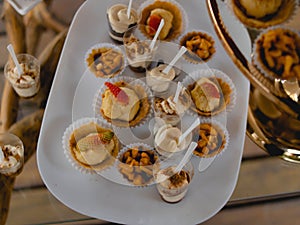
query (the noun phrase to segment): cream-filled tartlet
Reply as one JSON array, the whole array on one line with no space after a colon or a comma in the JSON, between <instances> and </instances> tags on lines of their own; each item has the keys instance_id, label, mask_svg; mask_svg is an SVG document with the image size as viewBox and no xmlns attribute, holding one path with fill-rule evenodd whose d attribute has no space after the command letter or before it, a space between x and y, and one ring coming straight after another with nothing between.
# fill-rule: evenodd
<instances>
[{"instance_id":1,"label":"cream-filled tartlet","mask_svg":"<svg viewBox=\"0 0 300 225\"><path fill-rule=\"evenodd\" d=\"M191 163L189 163L179 172L175 173L174 171L175 167L168 167L157 172L155 176L157 182L156 186L158 191L160 195L163 200L169 203L176 203L182 200L185 196L188 190L188 187L193 177L193 167Z\"/></svg>"},{"instance_id":2,"label":"cream-filled tartlet","mask_svg":"<svg viewBox=\"0 0 300 225\"><path fill-rule=\"evenodd\" d=\"M122 80L114 83L106 82L105 83L106 88L102 94L102 98L101 102L100 113L106 120L114 125L122 127L126 127L133 126L137 125L140 121L146 117L150 110L150 103L148 98L147 93L142 85L136 84L130 84Z\"/></svg>"},{"instance_id":3,"label":"cream-filled tartlet","mask_svg":"<svg viewBox=\"0 0 300 225\"><path fill-rule=\"evenodd\" d=\"M165 124L161 126L160 126L155 133L154 143L157 151L160 154L164 156L169 156L173 154L173 153L177 153L182 151L186 149L191 142L192 140L192 136L191 132L180 144L179 142L179 138L182 134L181 130L177 127L173 127L173 126L169 124Z\"/></svg>"},{"instance_id":4,"label":"cream-filled tartlet","mask_svg":"<svg viewBox=\"0 0 300 225\"><path fill-rule=\"evenodd\" d=\"M110 37L114 40L122 43L123 41L123 36L126 31L131 27L136 25L138 21L138 15L136 11L132 8L131 9L129 18L127 14L128 6L121 4L116 4L112 6L107 10L107 15L109 27L109 33Z\"/></svg>"},{"instance_id":5,"label":"cream-filled tartlet","mask_svg":"<svg viewBox=\"0 0 300 225\"><path fill-rule=\"evenodd\" d=\"M5 72L6 77L16 92L20 97L28 98L34 96L39 91L40 87L40 68L38 60L33 57L33 56L26 54L19 54L18 57L19 62L22 69L22 73L20 75L19 73L16 66L12 65L9 61L6 65L4 70Z\"/></svg>"},{"instance_id":6,"label":"cream-filled tartlet","mask_svg":"<svg viewBox=\"0 0 300 225\"><path fill-rule=\"evenodd\" d=\"M280 24L288 20L293 14L296 7L296 0L231 0L230 4L232 7L234 13L240 21L249 27L260 29Z\"/></svg>"},{"instance_id":7,"label":"cream-filled tartlet","mask_svg":"<svg viewBox=\"0 0 300 225\"><path fill-rule=\"evenodd\" d=\"M68 127L64 135L63 140L64 145L65 153L68 158L75 167L81 171L84 171L92 173L100 171L112 165L117 157L120 148L119 146L119 142L113 131L109 128L100 124L93 120L88 120L85 122L77 121L73 124Z\"/></svg>"},{"instance_id":8,"label":"cream-filled tartlet","mask_svg":"<svg viewBox=\"0 0 300 225\"><path fill-rule=\"evenodd\" d=\"M153 67L150 64L148 68L147 67L146 76L146 81L148 86L155 92L162 92L166 91L169 87L170 83L175 77L176 75L175 70L176 69L172 68L166 73L165 74L164 69L169 65L161 63L163 64L158 63L158 65Z\"/></svg>"}]
</instances>

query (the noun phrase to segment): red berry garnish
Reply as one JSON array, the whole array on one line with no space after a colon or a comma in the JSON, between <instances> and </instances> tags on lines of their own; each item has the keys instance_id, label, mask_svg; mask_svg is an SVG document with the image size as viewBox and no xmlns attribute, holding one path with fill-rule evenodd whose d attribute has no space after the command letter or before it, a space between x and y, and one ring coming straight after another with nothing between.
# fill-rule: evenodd
<instances>
[{"instance_id":1,"label":"red berry garnish","mask_svg":"<svg viewBox=\"0 0 300 225\"><path fill-rule=\"evenodd\" d=\"M148 20L148 24L151 29L149 29L149 34L155 34L155 33L157 30L159 26L160 22L162 18L159 16L154 14L150 16Z\"/></svg>"},{"instance_id":2,"label":"red berry garnish","mask_svg":"<svg viewBox=\"0 0 300 225\"><path fill-rule=\"evenodd\" d=\"M129 102L129 98L125 91L124 91L119 87L109 82L105 82L104 84L106 85L111 92L117 99L117 101L118 101L124 104L128 104Z\"/></svg>"}]
</instances>

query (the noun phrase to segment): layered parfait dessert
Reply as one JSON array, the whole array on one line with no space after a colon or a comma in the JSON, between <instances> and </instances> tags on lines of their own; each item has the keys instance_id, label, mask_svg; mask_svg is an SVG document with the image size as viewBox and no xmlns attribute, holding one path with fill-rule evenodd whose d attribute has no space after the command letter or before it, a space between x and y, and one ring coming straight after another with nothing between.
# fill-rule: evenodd
<instances>
[{"instance_id":1,"label":"layered parfait dessert","mask_svg":"<svg viewBox=\"0 0 300 225\"><path fill-rule=\"evenodd\" d=\"M109 27L109 34L112 39L118 42L122 43L123 41L123 36L125 32L126 31L131 27L136 25L138 21L138 15L136 11L132 8L131 7L129 16L127 15L128 7L128 6L121 4L116 4L112 6L107 10L107 16Z\"/></svg>"},{"instance_id":2,"label":"layered parfait dessert","mask_svg":"<svg viewBox=\"0 0 300 225\"><path fill-rule=\"evenodd\" d=\"M24 148L22 143L21 140L14 135L10 134L1 134L0 137L0 173L6 176L15 176L19 174L22 171L24 163Z\"/></svg>"},{"instance_id":3,"label":"layered parfait dessert","mask_svg":"<svg viewBox=\"0 0 300 225\"><path fill-rule=\"evenodd\" d=\"M174 97L173 95L168 97L168 98L163 99L165 98L156 97L154 101L154 107L155 117L157 117L164 120L165 123L170 124L174 126L178 124L180 122L181 118L186 111L190 106L191 104L191 100L188 94L184 91L179 95L177 102L174 101Z\"/></svg>"},{"instance_id":4,"label":"layered parfait dessert","mask_svg":"<svg viewBox=\"0 0 300 225\"><path fill-rule=\"evenodd\" d=\"M156 179L157 183L156 186L158 191L160 195L163 200L169 203L176 203L182 200L185 196L188 190L189 185L193 177L193 167L192 163L189 162L180 172L175 173L174 171L175 167L174 166L170 167L168 167L159 171L156 175Z\"/></svg>"},{"instance_id":5,"label":"layered parfait dessert","mask_svg":"<svg viewBox=\"0 0 300 225\"><path fill-rule=\"evenodd\" d=\"M140 35L136 35L135 32L140 32L137 30L137 26L135 26L126 31L123 38L123 41L128 62L130 68L135 72L141 73L146 71L146 67L153 57L155 52L157 48L158 43L155 43L154 47L150 49L151 40L149 40L145 39L145 40L138 37Z\"/></svg>"},{"instance_id":6,"label":"layered parfait dessert","mask_svg":"<svg viewBox=\"0 0 300 225\"><path fill-rule=\"evenodd\" d=\"M16 66L11 64L10 62L7 63L4 70L6 78L7 78L16 92L20 97L28 98L34 96L39 91L40 87L40 66L38 60L34 57L30 55L26 54L21 54L17 56L18 60L22 69L22 73L20 75L19 73Z\"/></svg>"}]
</instances>

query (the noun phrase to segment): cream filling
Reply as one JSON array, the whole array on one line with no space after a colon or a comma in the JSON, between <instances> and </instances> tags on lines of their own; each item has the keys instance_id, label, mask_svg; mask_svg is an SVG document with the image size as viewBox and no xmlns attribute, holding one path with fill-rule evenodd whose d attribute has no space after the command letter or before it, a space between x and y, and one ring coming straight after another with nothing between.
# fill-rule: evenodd
<instances>
[{"instance_id":1,"label":"cream filling","mask_svg":"<svg viewBox=\"0 0 300 225\"><path fill-rule=\"evenodd\" d=\"M185 149L191 141L191 135L188 135L179 145L178 141L179 137L183 134L182 133L177 127L174 127L168 124L167 124L160 127L155 135L155 145L160 149L165 152L172 153L180 151Z\"/></svg>"},{"instance_id":2,"label":"cream filling","mask_svg":"<svg viewBox=\"0 0 300 225\"><path fill-rule=\"evenodd\" d=\"M22 154L21 149L19 146L6 145L2 147L0 145L0 168L3 169L5 168L6 169L14 167L19 163L18 158L21 158ZM16 171L12 171L10 172L14 172ZM16 170L18 169L17 167Z\"/></svg>"},{"instance_id":3,"label":"cream filling","mask_svg":"<svg viewBox=\"0 0 300 225\"><path fill-rule=\"evenodd\" d=\"M77 160L80 161L82 163L90 165L96 165L104 161L112 151L113 150L115 145L113 140L112 140L107 144L100 144L92 146L92 144L90 148L81 149L77 149L77 147L75 152L74 150ZM91 135L97 135L97 133L93 134L93 133L87 136L87 137Z\"/></svg>"},{"instance_id":4,"label":"cream filling","mask_svg":"<svg viewBox=\"0 0 300 225\"><path fill-rule=\"evenodd\" d=\"M138 19L138 17L137 12L133 9L131 9L130 17L128 19L127 14L127 5L117 4L109 8L107 12L110 25L111 25L113 30L119 33L123 33L127 30L130 25L136 23Z\"/></svg>"},{"instance_id":5,"label":"cream filling","mask_svg":"<svg viewBox=\"0 0 300 225\"><path fill-rule=\"evenodd\" d=\"M166 64L162 64L157 67L153 68L151 71L147 71L146 76L146 81L153 91L162 92L167 90L169 86L169 82L173 80L175 77L175 71L172 67L168 73L163 73L163 71L167 66Z\"/></svg>"},{"instance_id":6,"label":"cream filling","mask_svg":"<svg viewBox=\"0 0 300 225\"><path fill-rule=\"evenodd\" d=\"M256 18L261 18L268 15L275 13L278 10L282 3L282 0L238 0L241 2L240 3L246 11L247 15L252 16Z\"/></svg>"},{"instance_id":7,"label":"cream filling","mask_svg":"<svg viewBox=\"0 0 300 225\"><path fill-rule=\"evenodd\" d=\"M134 119L139 110L139 102L140 102L139 98L135 92L135 91L125 87L121 87L122 90L128 95L129 99L129 103L125 105L122 103L118 102L114 95L108 90L105 91L102 103L102 107L101 108L103 111L104 115L112 119L117 119L125 121L130 121Z\"/></svg>"}]
</instances>

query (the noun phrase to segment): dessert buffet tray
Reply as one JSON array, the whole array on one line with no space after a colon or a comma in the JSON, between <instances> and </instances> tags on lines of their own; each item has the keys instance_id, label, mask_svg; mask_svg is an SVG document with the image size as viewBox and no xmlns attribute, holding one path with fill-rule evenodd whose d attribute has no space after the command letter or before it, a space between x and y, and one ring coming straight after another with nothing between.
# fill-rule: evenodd
<instances>
[{"instance_id":1,"label":"dessert buffet tray","mask_svg":"<svg viewBox=\"0 0 300 225\"><path fill-rule=\"evenodd\" d=\"M226 203L234 190L238 176L245 137L249 90L249 82L243 77L227 55L219 42L208 14L205 1L182 0L177 2L183 6L189 21L186 31L201 30L211 35L215 41L216 52L213 58L206 63L198 64L190 64L186 62L182 65L184 71L188 73L197 69L210 68L221 70L227 74L233 81L237 91L236 105L231 112L227 114L225 123L229 133L230 141L227 149L220 156L215 158L212 164L201 173L197 170L200 158L193 156L192 161L195 168L195 174L186 196L181 202L174 204L169 204L162 201L154 185L143 187L134 187L115 183L107 177L96 174L92 175L81 173L72 166L65 157L61 142L65 129L74 121L81 118L94 116L92 104L95 93L103 84L105 79L95 77L86 69L85 58L86 51L95 44L105 42L112 42L108 34L108 27L106 19L106 8L121 1L97 0L87 0L78 11L72 22L58 66L46 109L39 139L37 153L37 158L39 170L44 183L52 194L65 205L78 212L91 217L123 224L193 224L200 223L208 219L218 212ZM251 49L249 37L246 30L235 20L224 3L220 1L220 9L223 13L225 22L229 25L230 32L235 38L245 55L250 55Z\"/></svg>"}]
</instances>

